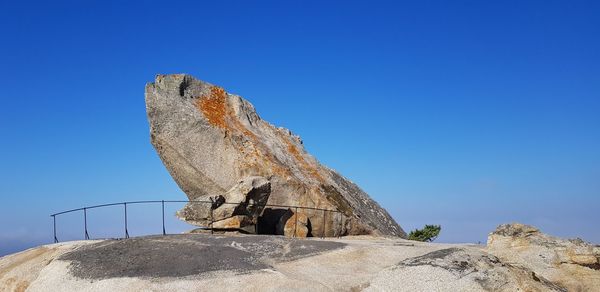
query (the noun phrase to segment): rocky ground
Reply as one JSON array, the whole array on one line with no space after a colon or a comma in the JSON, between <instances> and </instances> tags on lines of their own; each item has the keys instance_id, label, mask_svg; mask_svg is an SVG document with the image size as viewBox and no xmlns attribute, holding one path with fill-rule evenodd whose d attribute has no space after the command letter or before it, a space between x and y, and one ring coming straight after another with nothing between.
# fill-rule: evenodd
<instances>
[{"instance_id":1,"label":"rocky ground","mask_svg":"<svg viewBox=\"0 0 600 292\"><path fill-rule=\"evenodd\" d=\"M0 290L7 291L228 291L278 291L285 290L320 291L547 291L600 291L600 248L585 243L579 240L564 240L548 236L529 226L515 224L500 226L490 237L487 245L421 243L395 238L381 238L364 236L322 239L294 239L281 236L192 234L142 237L122 240L106 240L80 241L48 245L0 258Z\"/></svg>"}]
</instances>

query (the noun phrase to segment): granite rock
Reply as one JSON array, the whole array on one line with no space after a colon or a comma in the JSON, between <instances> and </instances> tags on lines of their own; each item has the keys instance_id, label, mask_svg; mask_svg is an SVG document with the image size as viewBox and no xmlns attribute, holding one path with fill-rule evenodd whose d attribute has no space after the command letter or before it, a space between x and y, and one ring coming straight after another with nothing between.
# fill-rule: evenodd
<instances>
[{"instance_id":1,"label":"granite rock","mask_svg":"<svg viewBox=\"0 0 600 292\"><path fill-rule=\"evenodd\" d=\"M263 177L251 176L240 181L228 191L222 195L212 196L205 195L197 198L192 202L188 203L183 209L177 212L177 216L183 220L199 226L205 226L220 229L242 229L247 226L256 224L259 216L267 203L271 188L270 182Z\"/></svg>"},{"instance_id":2,"label":"granite rock","mask_svg":"<svg viewBox=\"0 0 600 292\"><path fill-rule=\"evenodd\" d=\"M150 125L151 142L171 175L190 200L195 200L222 195L246 177L259 176L269 180L271 187L268 204L287 206L295 206L339 211L340 213L307 209L304 213L312 224L312 233L328 236L367 234L406 237L405 233L389 214L356 185L333 170L322 165L304 149L303 141L289 130L274 126L260 118L252 104L238 95L228 93L222 88L199 80L186 74L157 75L155 82L147 84L145 96L147 113ZM203 226L206 218L204 214L192 214L203 211L188 207L179 214L181 218L191 223ZM278 222L279 218L267 218L261 222ZM259 226L259 230L273 230L274 226L266 228ZM268 214L281 214L284 212L268 212Z\"/></svg>"},{"instance_id":3,"label":"granite rock","mask_svg":"<svg viewBox=\"0 0 600 292\"><path fill-rule=\"evenodd\" d=\"M545 234L535 227L518 223L500 225L497 229L488 236L487 251L504 262L523 267L544 278L570 291L596 291L600 285L600 252L599 248L580 239L563 239Z\"/></svg>"},{"instance_id":4,"label":"granite rock","mask_svg":"<svg viewBox=\"0 0 600 292\"><path fill-rule=\"evenodd\" d=\"M300 213L294 213L289 209L280 219L277 225L276 230L276 234L280 235L284 235L288 237L307 237L313 234L310 234L311 228L309 219L306 214Z\"/></svg>"}]
</instances>

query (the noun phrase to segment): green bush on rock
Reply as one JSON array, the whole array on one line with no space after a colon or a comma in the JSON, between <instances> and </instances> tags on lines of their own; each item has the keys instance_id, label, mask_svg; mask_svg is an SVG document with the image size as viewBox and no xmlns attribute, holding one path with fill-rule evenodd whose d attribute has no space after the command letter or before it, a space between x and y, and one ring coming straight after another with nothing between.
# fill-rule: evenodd
<instances>
[{"instance_id":1,"label":"green bush on rock","mask_svg":"<svg viewBox=\"0 0 600 292\"><path fill-rule=\"evenodd\" d=\"M441 226L439 225L424 225L426 226L422 229L416 229L410 232L407 239L412 240L426 242L430 242L436 239L439 234L441 230Z\"/></svg>"}]
</instances>

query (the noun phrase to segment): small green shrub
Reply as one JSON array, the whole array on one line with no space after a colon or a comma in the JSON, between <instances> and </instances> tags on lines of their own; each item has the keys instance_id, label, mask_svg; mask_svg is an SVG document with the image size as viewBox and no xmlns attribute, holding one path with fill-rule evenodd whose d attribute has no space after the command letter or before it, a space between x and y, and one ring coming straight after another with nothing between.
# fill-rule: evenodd
<instances>
[{"instance_id":1,"label":"small green shrub","mask_svg":"<svg viewBox=\"0 0 600 292\"><path fill-rule=\"evenodd\" d=\"M430 242L436 239L439 234L441 230L441 226L439 225L424 225L426 226L422 229L416 229L410 232L407 239L412 240L426 242Z\"/></svg>"}]
</instances>

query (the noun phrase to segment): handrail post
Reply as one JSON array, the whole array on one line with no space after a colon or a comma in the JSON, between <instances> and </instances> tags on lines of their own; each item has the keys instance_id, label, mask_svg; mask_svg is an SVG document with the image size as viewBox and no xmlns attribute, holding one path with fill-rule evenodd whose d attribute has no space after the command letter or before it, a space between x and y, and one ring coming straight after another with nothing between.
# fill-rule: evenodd
<instances>
[{"instance_id":1,"label":"handrail post","mask_svg":"<svg viewBox=\"0 0 600 292\"><path fill-rule=\"evenodd\" d=\"M213 223L214 225L213 209L212 205L211 203L210 209L211 225L210 223L211 234L214 234Z\"/></svg>"},{"instance_id":2,"label":"handrail post","mask_svg":"<svg viewBox=\"0 0 600 292\"><path fill-rule=\"evenodd\" d=\"M127 204L128 203L124 202L124 214L125 230L125 237L126 239L129 238L128 228L127 215Z\"/></svg>"},{"instance_id":3,"label":"handrail post","mask_svg":"<svg viewBox=\"0 0 600 292\"><path fill-rule=\"evenodd\" d=\"M258 235L258 216L260 216L256 214L256 211L255 214L253 217L254 227L255 235ZM260 205L255 203L252 203L252 206L257 209L260 208Z\"/></svg>"},{"instance_id":4,"label":"handrail post","mask_svg":"<svg viewBox=\"0 0 600 292\"><path fill-rule=\"evenodd\" d=\"M325 234L326 222L326 211L324 208L323 213L323 225L321 238L324 238Z\"/></svg>"},{"instance_id":5,"label":"handrail post","mask_svg":"<svg viewBox=\"0 0 600 292\"><path fill-rule=\"evenodd\" d=\"M162 207L162 229L163 235L166 235L165 224L164 207L164 202L165 204L164 200L161 201Z\"/></svg>"},{"instance_id":6,"label":"handrail post","mask_svg":"<svg viewBox=\"0 0 600 292\"><path fill-rule=\"evenodd\" d=\"M340 212L338 211L340 219L339 222L340 220L340 228L338 234L338 238L340 238L342 233L343 225L343 217L342 212Z\"/></svg>"},{"instance_id":7,"label":"handrail post","mask_svg":"<svg viewBox=\"0 0 600 292\"><path fill-rule=\"evenodd\" d=\"M84 234L85 240L89 240L90 239L89 236L87 226L87 208L84 207L83 209L84 217Z\"/></svg>"},{"instance_id":8,"label":"handrail post","mask_svg":"<svg viewBox=\"0 0 600 292\"><path fill-rule=\"evenodd\" d=\"M255 229L254 227L255 231L255 235L258 235L258 215L256 215L254 216L254 220L255 226L254 224Z\"/></svg>"},{"instance_id":9,"label":"handrail post","mask_svg":"<svg viewBox=\"0 0 600 292\"><path fill-rule=\"evenodd\" d=\"M298 218L298 207L296 207L295 210L295 215L294 213L295 220L294 233L292 237L296 237L297 228Z\"/></svg>"},{"instance_id":10,"label":"handrail post","mask_svg":"<svg viewBox=\"0 0 600 292\"><path fill-rule=\"evenodd\" d=\"M53 231L54 239L54 243L58 243L59 242L57 238L56 231L56 215L52 215L53 219Z\"/></svg>"}]
</instances>

